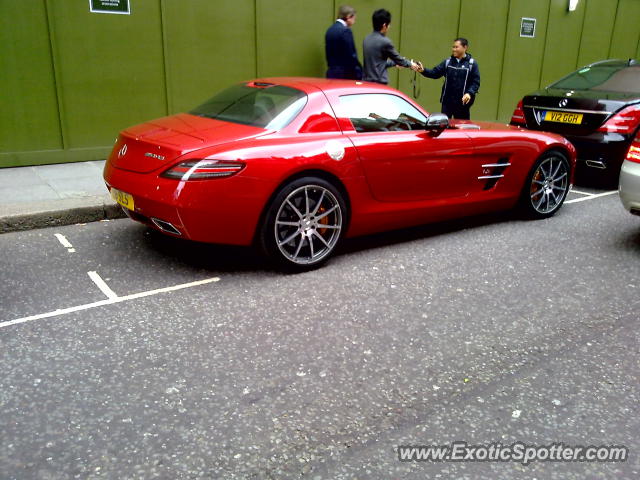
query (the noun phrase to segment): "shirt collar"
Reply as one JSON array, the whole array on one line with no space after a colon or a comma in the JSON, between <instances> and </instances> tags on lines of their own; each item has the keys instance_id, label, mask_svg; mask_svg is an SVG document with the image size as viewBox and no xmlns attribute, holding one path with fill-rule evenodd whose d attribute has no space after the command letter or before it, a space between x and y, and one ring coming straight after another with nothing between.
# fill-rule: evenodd
<instances>
[{"instance_id":1,"label":"shirt collar","mask_svg":"<svg viewBox=\"0 0 640 480\"><path fill-rule=\"evenodd\" d=\"M344 20L339 18L339 19L336 20L336 21L341 23L345 26L347 26L347 24Z\"/></svg>"}]
</instances>

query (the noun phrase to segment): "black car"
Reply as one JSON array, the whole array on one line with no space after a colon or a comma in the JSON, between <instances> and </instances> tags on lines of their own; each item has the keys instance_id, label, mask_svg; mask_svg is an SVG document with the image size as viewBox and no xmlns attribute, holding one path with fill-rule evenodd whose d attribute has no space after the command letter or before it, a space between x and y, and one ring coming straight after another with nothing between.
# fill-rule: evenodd
<instances>
[{"instance_id":1,"label":"black car","mask_svg":"<svg viewBox=\"0 0 640 480\"><path fill-rule=\"evenodd\" d=\"M578 154L577 175L596 172L606 181L617 182L620 167L631 142L638 132L640 124L640 62L633 60L604 60L585 66L543 89L527 95L518 103L511 120L511 124L534 130L550 131L563 135L575 145Z\"/></svg>"}]
</instances>

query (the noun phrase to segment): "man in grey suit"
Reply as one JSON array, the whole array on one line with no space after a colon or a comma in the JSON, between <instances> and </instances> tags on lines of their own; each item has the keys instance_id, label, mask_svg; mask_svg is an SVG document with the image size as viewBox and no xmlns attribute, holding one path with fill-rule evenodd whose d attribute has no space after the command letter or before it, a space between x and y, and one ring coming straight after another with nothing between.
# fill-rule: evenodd
<instances>
[{"instance_id":1,"label":"man in grey suit","mask_svg":"<svg viewBox=\"0 0 640 480\"><path fill-rule=\"evenodd\" d=\"M388 84L388 78L387 69L396 65L401 67L410 68L417 71L418 65L402 56L397 52L390 39L386 36L391 20L391 16L390 12L384 9L379 9L374 12L372 18L373 27L374 31L365 38L363 44L364 66L364 71L363 80L384 84Z\"/></svg>"}]
</instances>

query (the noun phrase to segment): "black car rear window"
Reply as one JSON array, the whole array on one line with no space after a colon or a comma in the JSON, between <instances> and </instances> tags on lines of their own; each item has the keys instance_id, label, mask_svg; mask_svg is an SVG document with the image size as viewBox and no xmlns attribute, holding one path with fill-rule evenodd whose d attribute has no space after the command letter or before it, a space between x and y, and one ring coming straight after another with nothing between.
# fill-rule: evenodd
<instances>
[{"instance_id":1,"label":"black car rear window","mask_svg":"<svg viewBox=\"0 0 640 480\"><path fill-rule=\"evenodd\" d=\"M551 85L550 88L555 88L571 90L589 90L613 92L626 93L640 93L640 65L634 65L630 66L617 64L613 65L595 65L581 69L573 73Z\"/></svg>"},{"instance_id":2,"label":"black car rear window","mask_svg":"<svg viewBox=\"0 0 640 480\"><path fill-rule=\"evenodd\" d=\"M269 129L281 129L290 123L299 113L305 105L307 100L306 94L299 90L284 86L268 84L255 84L251 83L232 86L216 95L189 112L194 115Z\"/></svg>"}]
</instances>

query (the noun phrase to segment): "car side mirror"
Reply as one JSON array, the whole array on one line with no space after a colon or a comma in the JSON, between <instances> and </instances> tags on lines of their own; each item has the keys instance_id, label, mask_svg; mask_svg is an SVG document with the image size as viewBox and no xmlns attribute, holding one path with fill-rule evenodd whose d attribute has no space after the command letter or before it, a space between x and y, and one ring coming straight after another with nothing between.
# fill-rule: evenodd
<instances>
[{"instance_id":1,"label":"car side mirror","mask_svg":"<svg viewBox=\"0 0 640 480\"><path fill-rule=\"evenodd\" d=\"M435 113L428 116L426 122L425 129L430 132L435 136L438 136L443 131L449 127L449 121L448 117L444 114L440 113Z\"/></svg>"}]
</instances>

